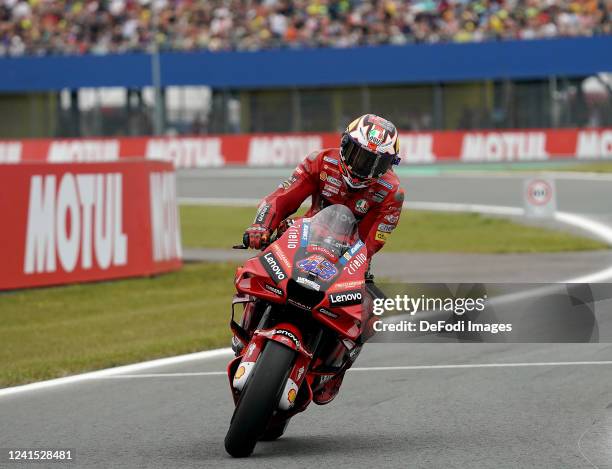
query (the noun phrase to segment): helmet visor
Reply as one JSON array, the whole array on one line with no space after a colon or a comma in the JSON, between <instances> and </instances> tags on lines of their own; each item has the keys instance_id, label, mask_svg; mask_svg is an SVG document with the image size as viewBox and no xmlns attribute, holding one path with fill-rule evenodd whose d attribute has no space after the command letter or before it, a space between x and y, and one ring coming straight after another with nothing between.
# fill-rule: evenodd
<instances>
[{"instance_id":1,"label":"helmet visor","mask_svg":"<svg viewBox=\"0 0 612 469\"><path fill-rule=\"evenodd\" d=\"M363 179L378 177L382 176L392 165L393 159L392 155L376 153L361 145L349 137L342 148L342 155L351 175Z\"/></svg>"}]
</instances>

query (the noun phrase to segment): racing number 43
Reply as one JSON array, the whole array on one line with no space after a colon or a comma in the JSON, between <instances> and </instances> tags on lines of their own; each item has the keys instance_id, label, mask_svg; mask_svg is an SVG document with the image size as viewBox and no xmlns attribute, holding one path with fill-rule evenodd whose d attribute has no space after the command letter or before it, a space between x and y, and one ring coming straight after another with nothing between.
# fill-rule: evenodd
<instances>
[{"instance_id":1,"label":"racing number 43","mask_svg":"<svg viewBox=\"0 0 612 469\"><path fill-rule=\"evenodd\" d=\"M328 280L337 274L337 270L335 266L325 258L321 256L315 255L301 261L297 264L298 268L304 272L315 274L320 278L324 280Z\"/></svg>"}]
</instances>

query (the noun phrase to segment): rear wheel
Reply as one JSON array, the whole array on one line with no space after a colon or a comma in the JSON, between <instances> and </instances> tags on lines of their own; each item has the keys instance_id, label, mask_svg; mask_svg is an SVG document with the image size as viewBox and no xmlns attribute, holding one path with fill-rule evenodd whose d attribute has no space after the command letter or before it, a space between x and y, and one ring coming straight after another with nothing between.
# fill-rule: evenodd
<instances>
[{"instance_id":1,"label":"rear wheel","mask_svg":"<svg viewBox=\"0 0 612 469\"><path fill-rule=\"evenodd\" d=\"M280 396L286 384L294 357L296 352L274 341L268 341L255 366L237 403L225 440L225 447L227 452L234 457L245 457L251 454L257 441L263 435L275 409L277 408Z\"/></svg>"}]
</instances>

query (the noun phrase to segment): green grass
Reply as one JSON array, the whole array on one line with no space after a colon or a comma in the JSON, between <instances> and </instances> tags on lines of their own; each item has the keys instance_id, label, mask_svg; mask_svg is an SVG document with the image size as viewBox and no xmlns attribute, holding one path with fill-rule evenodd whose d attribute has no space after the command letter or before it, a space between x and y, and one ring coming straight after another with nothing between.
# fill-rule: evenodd
<instances>
[{"instance_id":1,"label":"green grass","mask_svg":"<svg viewBox=\"0 0 612 469\"><path fill-rule=\"evenodd\" d=\"M187 264L182 271L156 277L90 284L19 291L0 295L0 345L0 387L40 380L166 356L198 351L209 348L229 346L229 321L235 264Z\"/></svg>"},{"instance_id":2,"label":"green grass","mask_svg":"<svg viewBox=\"0 0 612 469\"><path fill-rule=\"evenodd\" d=\"M398 228L391 235L387 244L384 248L384 252L397 252L401 251L489 253L544 252L554 252L605 249L605 244L589 239L558 231L523 225L501 218L484 216L476 214L412 211L403 212ZM207 206L182 206L181 211L181 218L183 241L184 247L228 248L240 242L244 230L251 222L255 212L255 208Z\"/></svg>"}]
</instances>

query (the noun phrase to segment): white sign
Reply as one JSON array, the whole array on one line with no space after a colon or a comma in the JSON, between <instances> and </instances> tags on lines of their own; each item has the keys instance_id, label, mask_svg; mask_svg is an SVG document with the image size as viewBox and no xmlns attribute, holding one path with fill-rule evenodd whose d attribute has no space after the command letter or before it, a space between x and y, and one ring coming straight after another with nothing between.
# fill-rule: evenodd
<instances>
[{"instance_id":1,"label":"white sign","mask_svg":"<svg viewBox=\"0 0 612 469\"><path fill-rule=\"evenodd\" d=\"M556 209L556 196L554 180L549 178L544 178L540 177L525 180L523 192L524 198L524 205L527 217L550 217L554 216Z\"/></svg>"}]
</instances>

